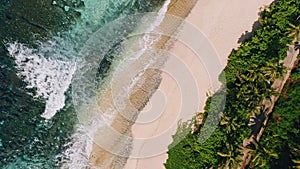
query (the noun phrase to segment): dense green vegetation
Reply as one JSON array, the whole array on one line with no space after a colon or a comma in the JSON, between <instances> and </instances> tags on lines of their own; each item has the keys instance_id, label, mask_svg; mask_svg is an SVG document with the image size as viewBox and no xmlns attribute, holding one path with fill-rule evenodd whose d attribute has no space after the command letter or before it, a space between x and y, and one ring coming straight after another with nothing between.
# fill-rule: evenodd
<instances>
[{"instance_id":1,"label":"dense green vegetation","mask_svg":"<svg viewBox=\"0 0 300 169\"><path fill-rule=\"evenodd\" d=\"M244 139L248 138L255 131L248 126L249 119L251 115L261 116L262 99L268 99L271 95L275 94L271 88L271 85L276 78L280 78L285 70L279 61L286 57L287 45L291 43L295 36L288 36L291 31L291 25L299 25L300 5L300 1L296 0L280 0L273 3L268 7L262 9L259 21L259 29L253 30L251 38L244 41L237 51L232 51L227 66L223 73L227 76L220 76L221 82L227 86L227 91L225 110L219 112L221 120L218 126L212 135L206 142L202 143L198 140L202 131L206 131L201 124L195 132L191 133L191 125L185 122L174 136L174 141L169 148L169 158L165 165L169 169L185 169L216 168L236 168L241 161L242 153L241 147ZM248 146L253 154L252 164L248 167L271 168L271 164L275 165L279 165L281 157L279 151L282 151L286 144L291 145L291 149L299 148L299 138L294 137L299 131L299 117L295 114L289 118L275 135L270 128L266 131L266 135L261 143L254 143ZM218 110L218 102L211 105L210 98L206 105L206 109L203 115L205 121L208 114ZM290 132L288 136L281 136L279 147L273 146L273 137L283 134L283 131ZM280 106L287 111L296 110L292 108L286 109L281 98L279 105L274 114L280 111ZM295 94L299 88L295 88L289 92L295 91L293 95L294 99L299 99L299 96ZM288 138L293 143L285 143ZM212 96L212 98L218 96L219 92ZM265 159L260 158L256 155L264 156ZM293 126L298 124L298 129ZM181 135L188 132L186 136ZM267 146L271 147L270 151Z\"/></svg>"},{"instance_id":2,"label":"dense green vegetation","mask_svg":"<svg viewBox=\"0 0 300 169\"><path fill-rule=\"evenodd\" d=\"M265 168L274 168L287 169L291 166L297 167L296 166L300 167L300 115L300 69L298 68L294 70L294 71L289 81L286 85L284 91L281 96L277 103L271 119L269 122L264 134L261 142L256 146L263 147L267 152L271 152L274 154L271 156L264 154L256 154L257 160L252 162L250 165L255 166L255 163L259 160L266 164Z\"/></svg>"}]
</instances>

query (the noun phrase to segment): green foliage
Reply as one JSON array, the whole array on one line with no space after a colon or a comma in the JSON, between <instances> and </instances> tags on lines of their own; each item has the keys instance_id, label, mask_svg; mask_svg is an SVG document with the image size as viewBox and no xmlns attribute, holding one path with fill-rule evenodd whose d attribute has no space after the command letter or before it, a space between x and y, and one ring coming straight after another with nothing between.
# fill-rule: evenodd
<instances>
[{"instance_id":1,"label":"green foliage","mask_svg":"<svg viewBox=\"0 0 300 169\"><path fill-rule=\"evenodd\" d=\"M293 161L296 161L300 159L299 147L300 139L300 91L300 82L294 82L289 88L287 94L288 97L280 97L273 113L273 119L270 120L268 126L265 131L265 133L261 142L262 147L264 147L269 150L278 153L280 158L273 157L267 156L264 157L268 164L273 164L272 168L288 168L294 166Z\"/></svg>"},{"instance_id":2,"label":"green foliage","mask_svg":"<svg viewBox=\"0 0 300 169\"><path fill-rule=\"evenodd\" d=\"M174 147L169 150L169 159L175 159L173 160L168 160L166 164L165 163L166 168L178 168L182 169L193 168L193 169L206 168L211 165L217 165L218 163L218 156L217 152L218 149L222 149L222 145L224 145L226 141L225 133L223 133L221 129L217 128L214 132L212 136L205 142L202 144L199 143L199 134L201 133L193 134L189 134Z\"/></svg>"},{"instance_id":3,"label":"green foliage","mask_svg":"<svg viewBox=\"0 0 300 169\"><path fill-rule=\"evenodd\" d=\"M260 112L256 111L258 106L262 106L262 101L275 94L271 89L271 85L275 79L280 78L285 69L278 62L286 57L287 45L291 43L294 37L288 36L287 32L291 31L291 24L295 25L299 25L297 18L300 14L300 1L296 0L280 0L273 3L268 7L261 11L260 28L252 33L252 37L241 44L238 50L233 50L229 57L228 64L220 76L220 80L227 89L225 110L218 112L222 118L218 126L211 136L203 143L198 141L204 126L200 126L198 131L188 134L178 142L169 147L169 157L165 165L167 169L184 169L215 168L236 168L242 152L238 146L242 144L244 139L249 137L250 133L250 129L247 125L250 115L254 113L259 114ZM266 137L274 137L275 141L273 139L266 139L260 146L254 146L252 151L255 158L251 164L255 168L270 168L273 161L281 159L281 155L278 150L282 150L283 143L282 140L289 140L289 144L295 149L296 141L300 142L298 139L292 139L291 132L294 138L299 132L299 118L300 106L296 109L293 103L289 102L290 105L281 106L286 108L286 116L290 116L276 133L281 132L280 137L273 133L267 132ZM205 114L209 116L214 107L211 107L211 97L206 104ZM294 90L300 94L300 87ZM287 115L289 111L296 111L299 113L290 113ZM300 100L292 100L300 104ZM176 141L177 134L173 137ZM299 99L300 96L293 93ZM280 104L284 104L282 100Z\"/></svg>"}]
</instances>

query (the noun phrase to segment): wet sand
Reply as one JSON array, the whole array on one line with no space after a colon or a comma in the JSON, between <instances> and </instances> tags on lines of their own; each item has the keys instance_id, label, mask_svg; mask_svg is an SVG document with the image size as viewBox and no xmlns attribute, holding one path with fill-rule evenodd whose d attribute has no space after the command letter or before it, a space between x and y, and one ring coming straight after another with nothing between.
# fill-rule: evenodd
<instances>
[{"instance_id":1,"label":"wet sand","mask_svg":"<svg viewBox=\"0 0 300 169\"><path fill-rule=\"evenodd\" d=\"M147 69L143 74L141 79L138 81L129 95L128 109L121 112L117 112L116 116L111 125L99 128L95 135L94 142L90 158L91 168L112 169L123 168L127 161L127 156L129 156L132 148L130 137L132 137L131 128L134 123L139 111L143 109L152 95L157 89L161 81L161 71L158 69ZM168 13L171 14L182 17L186 17L196 1L194 0L174 0L169 4ZM102 112L106 112L106 110L114 109L112 89L108 88L101 97L98 104ZM161 25L168 33L164 34L173 34L181 23L181 20L175 19L176 20L163 21ZM166 44L169 40L169 36L162 36L159 41L155 45L157 49L168 49ZM175 11L179 11L177 15ZM133 107L132 111L129 110ZM100 142L101 146L98 146ZM127 114L123 113L127 112Z\"/></svg>"},{"instance_id":2,"label":"wet sand","mask_svg":"<svg viewBox=\"0 0 300 169\"><path fill-rule=\"evenodd\" d=\"M132 126L132 133L135 138L151 138L163 135L165 139L155 145L146 143L142 145L133 143L133 148L132 152L138 152L141 156L138 158L131 157L127 162L125 169L162 169L168 157L167 152L168 145L172 142L171 134L175 134L177 126L177 120L182 119L190 119L195 113L203 110L207 98L206 93L215 91L217 76L211 76L207 71L203 65L205 65L191 49L181 42L177 41L169 51L177 57L169 57L164 67L171 67L179 57L189 69L199 87L198 93L194 93L199 96L199 106L196 106L193 111L182 114L178 111L181 107L183 94L181 89L186 87L178 85L178 81L167 72L162 72L162 79L161 84L137 119L137 123ZM203 33L213 46L218 56L220 66L216 67L216 71L220 72L226 65L228 57L233 48L237 48L239 45L238 40L245 31L251 31L253 23L258 19L259 8L272 2L271 0L256 0L250 1L232 0L228 1L206 0L199 0L186 19L186 21L197 27L199 31ZM139 123L144 116L160 105L154 104L165 101L163 108L160 110L160 115L154 120L148 123ZM180 34L191 37L193 41L193 35L184 24L181 28ZM142 157L146 154L154 149L161 149L160 153L155 154L151 157ZM181 7L180 13L184 13Z\"/></svg>"},{"instance_id":3,"label":"wet sand","mask_svg":"<svg viewBox=\"0 0 300 169\"><path fill-rule=\"evenodd\" d=\"M163 36L156 44L157 49L167 50L176 57L170 56L161 70L153 69L146 70L143 75L141 80L135 86L129 96L129 103L136 111L125 111L129 113L124 116L124 112L117 112L116 116L111 125L100 129L95 136L95 142L98 140L106 140L103 144L107 145L104 149L94 143L90 159L91 165L95 168L99 167L105 169L125 168L130 169L157 169L164 168L163 164L167 158L167 153L168 146L172 141L172 136L176 131L178 120L182 119L185 120L189 119L197 112L202 111L207 97L207 92L212 92L216 90L219 85L216 74L212 75L205 69L205 63L185 44L179 41L172 44L168 36ZM260 7L271 2L270 0L262 0L247 1L233 0L229 1L205 0L174 0L169 4L167 14L174 15L183 18L187 22L195 26L207 39L216 52L219 64L216 68L215 72L220 72L226 65L228 56L233 48L238 47L238 39L246 30L251 31L253 23L257 20ZM172 21L165 19L160 26L167 30L169 35L177 32L178 36L190 37L193 42L193 32L189 31L188 26L182 25L182 20L176 20ZM175 70L181 70L181 66L187 68L197 87L197 92L189 93L188 88L190 87L188 83L180 83L183 78L175 75L182 73ZM99 100L99 104L103 111L113 109L113 98L111 89L108 89L103 96L104 100ZM193 96L197 96L199 100L198 104L182 109L183 99L185 95L191 96L191 103ZM145 140L141 142L132 140L131 137ZM157 138L156 142L149 142L146 140L154 140ZM114 154L112 151L120 155L125 155L122 157ZM127 159L127 154L131 154L131 158ZM187 87L187 93L182 91ZM190 101L186 97L183 101ZM110 134L114 132L118 134ZM168 48L170 44L172 47ZM186 112L181 114L182 111Z\"/></svg>"}]
</instances>

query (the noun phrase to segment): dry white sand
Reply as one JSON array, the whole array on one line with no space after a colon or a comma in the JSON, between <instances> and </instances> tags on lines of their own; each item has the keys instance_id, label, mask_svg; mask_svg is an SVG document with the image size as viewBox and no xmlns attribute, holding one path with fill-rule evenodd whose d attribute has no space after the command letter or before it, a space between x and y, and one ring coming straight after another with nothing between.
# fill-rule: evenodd
<instances>
[{"instance_id":1,"label":"dry white sand","mask_svg":"<svg viewBox=\"0 0 300 169\"><path fill-rule=\"evenodd\" d=\"M214 87L217 76L211 74L204 68L205 64L189 48L178 40L170 51L177 57L170 57L166 63L165 71L162 75L162 80L161 84L139 116L136 123L132 126L133 137L147 140L144 142L134 142L133 147L133 156L141 158L130 157L127 162L125 169L162 169L167 158L167 146L173 141L171 136L175 133L178 119L189 119L198 111L202 111L206 100L206 93L215 89ZM239 44L237 42L239 37L246 31L251 31L253 23L258 19L259 8L271 3L271 0L249 0L245 1L239 0L228 0L224 1L216 0L199 0L196 5L192 10L190 15L185 20L197 27L207 38L213 46L219 58L220 66L215 66L216 72L220 72L226 65L228 56L233 48L237 48ZM194 87L181 81L190 81L190 80L176 74L186 70L187 67L195 81L193 85L198 85L198 91L193 91ZM187 26L183 26L182 31L182 35L193 37L193 33L189 32ZM190 102L190 107L184 106L185 102ZM197 105L193 105L195 101L199 101ZM190 39L196 42L198 39ZM147 158L145 156L153 156ZM190 98L185 97L190 95ZM181 74L185 75L186 72Z\"/></svg>"}]
</instances>

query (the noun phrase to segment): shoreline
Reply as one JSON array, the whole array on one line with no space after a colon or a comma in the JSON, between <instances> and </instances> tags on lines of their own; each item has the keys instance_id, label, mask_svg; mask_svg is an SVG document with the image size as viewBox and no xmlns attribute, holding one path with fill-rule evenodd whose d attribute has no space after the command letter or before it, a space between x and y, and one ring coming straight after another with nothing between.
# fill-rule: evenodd
<instances>
[{"instance_id":1,"label":"shoreline","mask_svg":"<svg viewBox=\"0 0 300 169\"><path fill-rule=\"evenodd\" d=\"M272 2L271 0L244 2L236 0L232 0L230 7L227 2L220 2L215 0L211 1L203 1L198 1L195 6L191 11L190 15L186 19L186 21L196 26L208 39L213 45L219 57L220 62L222 66L218 71L221 72L226 65L228 57L231 51L239 46L238 40L245 31L251 31L253 24L258 18L259 8ZM163 115L150 124L141 124L135 123L132 127L132 132L133 136L138 138L143 137L152 137L160 134L171 125L164 120L170 120L178 108L176 105L180 103L180 89L171 77L167 73L162 73L162 80L160 85L157 90L150 99L145 108L140 114L147 113L153 106L151 102L156 103L162 100L154 95L159 92L163 92L168 102L164 109ZM180 57L189 67L192 73L196 74L196 78L197 84L202 84L198 94L200 97L200 107L194 112L190 112L190 119L197 112L202 111L204 107L207 98L206 93L212 89L212 87L209 83L209 76L206 75L205 69L199 68L200 62L195 61L195 55L183 44L177 41L176 41L170 51ZM139 159L131 158L127 160L126 169L154 168L159 169L164 167L163 163L166 161L168 156L166 152L162 152L162 153L154 157ZM141 147L133 144L133 151L137 151L141 153L144 151L149 151L149 145ZM165 64L172 63L173 58L169 58ZM171 143L173 138L169 135L167 142ZM174 135L177 128L173 126L173 133ZM219 77L212 77L214 82ZM183 118L189 119L189 117L180 117ZM186 31L183 26L182 31ZM137 120L139 121L140 115Z\"/></svg>"},{"instance_id":2,"label":"shoreline","mask_svg":"<svg viewBox=\"0 0 300 169\"><path fill-rule=\"evenodd\" d=\"M155 92L159 85L161 80L161 72L159 69L162 63L165 59L161 57L155 65L155 69L147 68L143 73L141 77L135 84L133 88L129 94L128 100L126 103L126 108L121 112L116 111L116 115L110 126L101 127L97 130L94 138L92 151L89 158L90 163L92 168L98 168L98 167L106 169L107 168L123 168L127 161L127 157L125 157L130 155L131 145L131 140L125 137L132 138L131 128L134 123L139 111L141 111L146 105L153 93ZM103 98L98 101L99 108L100 106L102 112L106 112L107 110L114 109L113 91L111 87L109 87L100 98ZM170 37L162 35L158 41L153 45L157 49L162 49L162 50L167 48ZM197 1L195 0L184 0L176 1L172 0L168 5L172 6L173 11L178 11L178 7L184 2L191 5ZM176 20L172 24L171 30L165 30L169 33L166 34L173 34L181 22L176 22ZM169 25L165 25L163 20L157 27L164 27L170 28ZM106 151L95 143L95 142L99 143L103 146L110 151ZM113 154L115 153L122 154L123 157ZM190 11L189 7L186 11ZM184 13L186 17L188 13ZM105 135L105 138L100 137ZM113 150L114 153L109 152ZM147 55L146 53L141 55ZM170 9L168 7L168 12ZM135 109L130 109L133 107Z\"/></svg>"}]
</instances>

